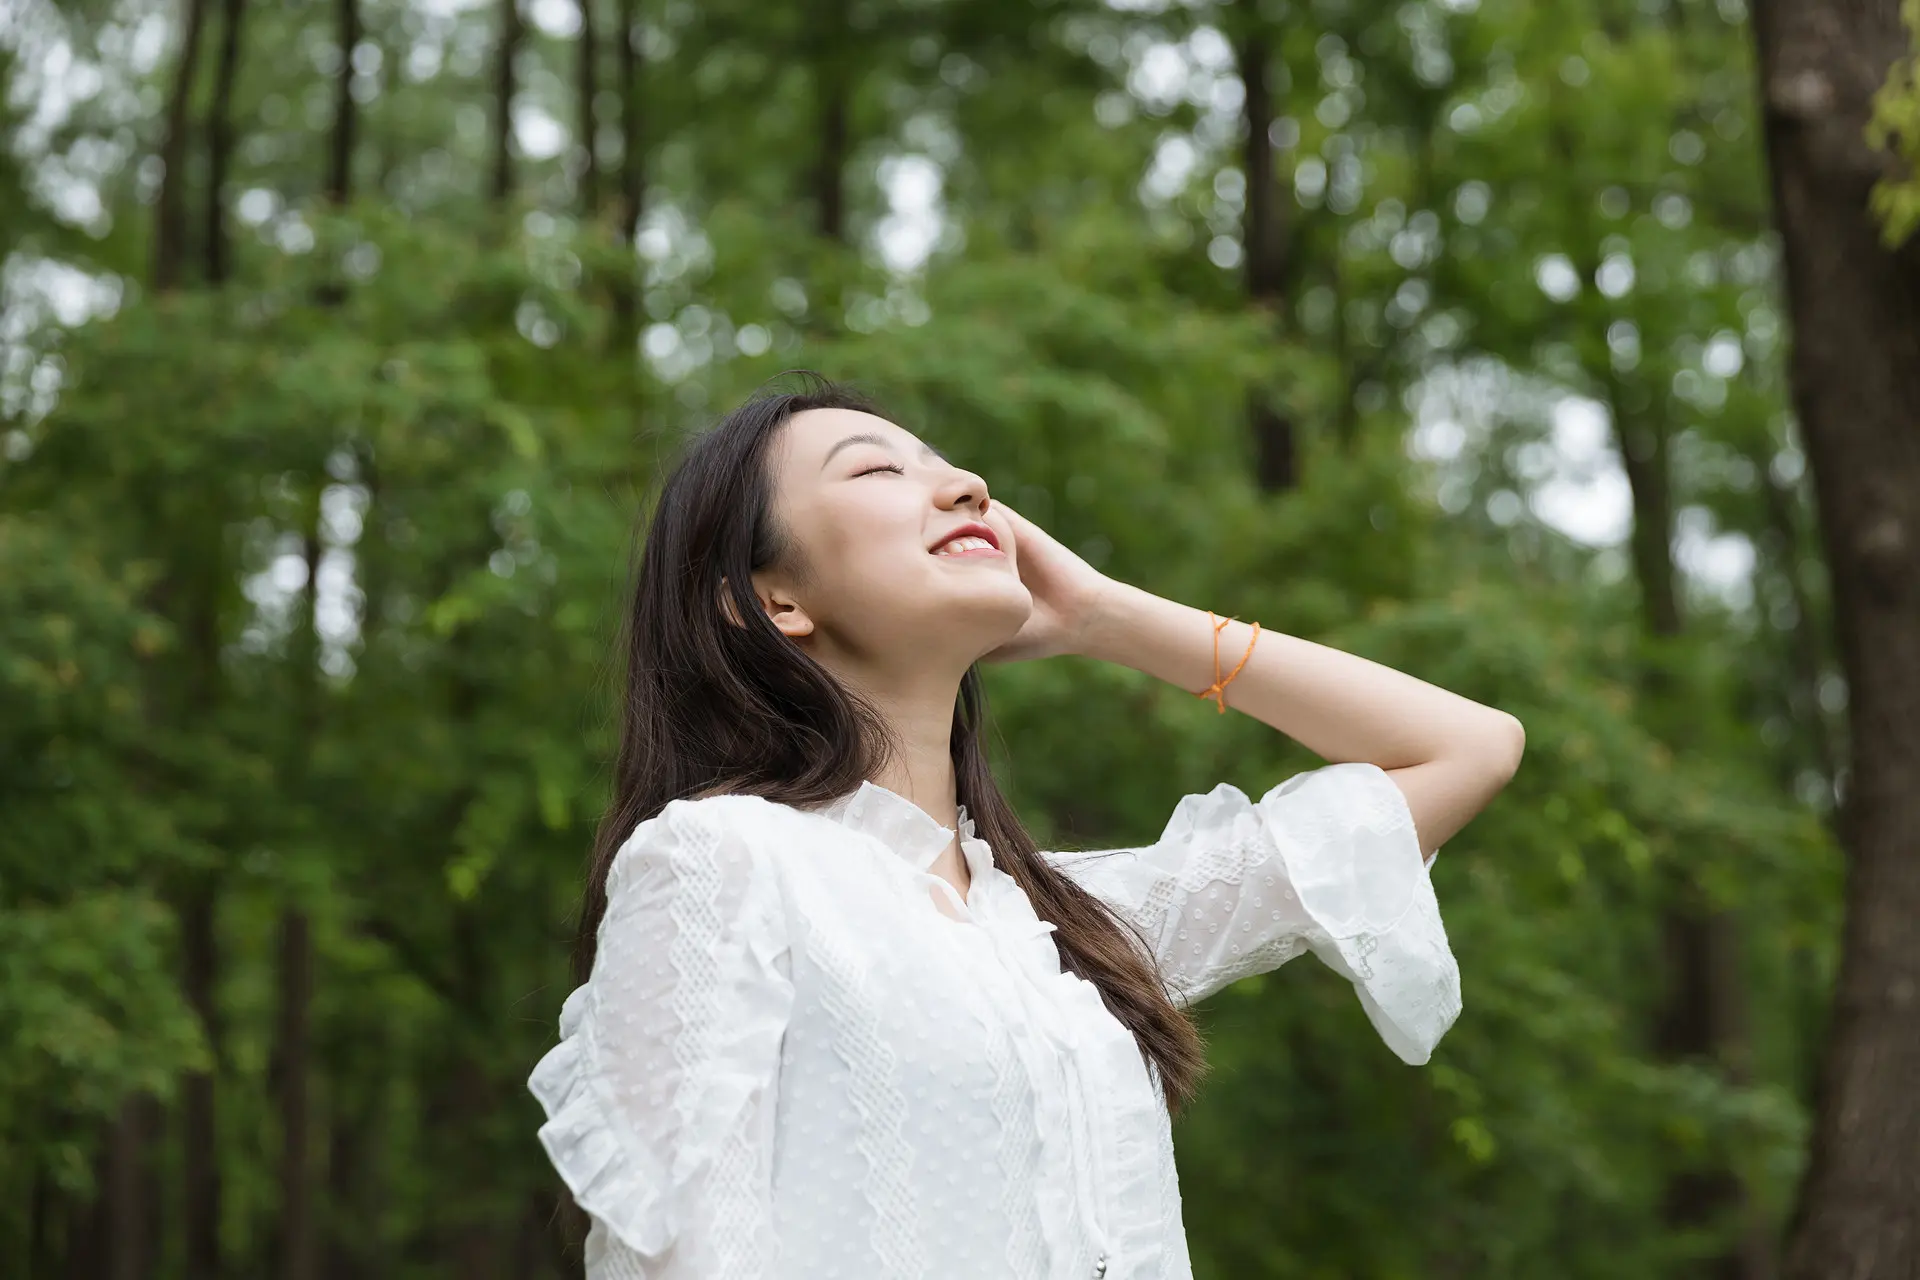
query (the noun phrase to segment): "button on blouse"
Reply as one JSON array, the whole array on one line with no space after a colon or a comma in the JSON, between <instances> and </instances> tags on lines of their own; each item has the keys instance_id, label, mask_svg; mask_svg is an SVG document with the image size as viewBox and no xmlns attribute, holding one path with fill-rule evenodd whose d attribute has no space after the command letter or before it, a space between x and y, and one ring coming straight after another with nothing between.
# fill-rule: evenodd
<instances>
[{"instance_id":1,"label":"button on blouse","mask_svg":"<svg viewBox=\"0 0 1920 1280\"><path fill-rule=\"evenodd\" d=\"M979 1277L1191 1280L1169 1122L1160 1081L1093 985L1063 970L1052 932L960 809L960 846L972 877L965 900L929 868L955 835L907 799L868 781L842 799L811 811L742 795L676 801L636 828L613 860L593 974L564 1003L558 1044L538 1063L529 1085L548 1116L538 1138L589 1220L587 1280L975 1280ZM1142 930L1173 999L1189 1004L1310 950L1352 983L1368 1018L1402 1060L1423 1064L1460 1009L1458 974L1403 795L1374 765L1339 764L1297 775L1255 801L1229 784L1182 799L1157 841L1137 848L1041 855Z\"/></svg>"}]
</instances>

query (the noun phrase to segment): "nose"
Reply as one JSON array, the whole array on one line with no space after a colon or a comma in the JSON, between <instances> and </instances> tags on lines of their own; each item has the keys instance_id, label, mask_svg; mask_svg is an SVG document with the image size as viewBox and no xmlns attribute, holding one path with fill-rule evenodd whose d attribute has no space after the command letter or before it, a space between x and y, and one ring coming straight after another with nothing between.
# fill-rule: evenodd
<instances>
[{"instance_id":1,"label":"nose","mask_svg":"<svg viewBox=\"0 0 1920 1280\"><path fill-rule=\"evenodd\" d=\"M978 512L983 513L987 510L990 502L987 484L982 477L960 468L954 468L952 474L939 491L940 505L944 508L952 508L971 503L975 504Z\"/></svg>"}]
</instances>

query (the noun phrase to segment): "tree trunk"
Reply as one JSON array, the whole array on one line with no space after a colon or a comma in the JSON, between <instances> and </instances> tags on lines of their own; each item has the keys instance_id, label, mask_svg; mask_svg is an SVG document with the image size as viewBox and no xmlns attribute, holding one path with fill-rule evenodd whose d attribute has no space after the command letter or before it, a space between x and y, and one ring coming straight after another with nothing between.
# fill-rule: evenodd
<instances>
[{"instance_id":1,"label":"tree trunk","mask_svg":"<svg viewBox=\"0 0 1920 1280\"><path fill-rule=\"evenodd\" d=\"M111 1252L109 1245L112 1233L112 1132L110 1126L102 1129L92 1163L93 1189L91 1197L70 1207L63 1246L63 1270L58 1273L62 1280L103 1280L111 1274Z\"/></svg>"},{"instance_id":2,"label":"tree trunk","mask_svg":"<svg viewBox=\"0 0 1920 1280\"><path fill-rule=\"evenodd\" d=\"M159 1105L151 1095L138 1095L125 1101L107 1137L105 1192L107 1239L106 1280L148 1280L154 1273L159 1218L157 1210L158 1186L151 1164L153 1142L159 1126Z\"/></svg>"},{"instance_id":3,"label":"tree trunk","mask_svg":"<svg viewBox=\"0 0 1920 1280\"><path fill-rule=\"evenodd\" d=\"M1271 132L1276 116L1270 81L1270 44L1266 30L1255 28L1235 44L1235 56L1244 87L1243 112L1243 166L1245 182L1243 237L1245 256L1245 285L1249 300L1274 306L1283 302L1287 252L1285 210L1276 178Z\"/></svg>"},{"instance_id":4,"label":"tree trunk","mask_svg":"<svg viewBox=\"0 0 1920 1280\"><path fill-rule=\"evenodd\" d=\"M182 1176L184 1200L184 1274L187 1280L216 1280L220 1273L219 1240L221 1201L216 1118L216 1086L222 1037L215 997L218 962L216 924L216 892L210 880L203 879L189 889L180 913L185 995L200 1024L202 1034L215 1060L206 1071L189 1074L183 1082Z\"/></svg>"},{"instance_id":5,"label":"tree trunk","mask_svg":"<svg viewBox=\"0 0 1920 1280\"><path fill-rule=\"evenodd\" d=\"M275 1046L278 1105L282 1135L279 1170L280 1196L279 1274L282 1280L315 1280L315 1242L309 1089L312 954L309 918L297 908L283 912L280 927L278 1014Z\"/></svg>"},{"instance_id":6,"label":"tree trunk","mask_svg":"<svg viewBox=\"0 0 1920 1280\"><path fill-rule=\"evenodd\" d=\"M350 200L352 192L352 162L355 146L357 123L357 104L352 94L353 68L352 54L360 39L360 14L357 0L337 0L336 10L337 42L342 57L334 85L333 127L329 143L329 159L326 192L333 205L342 206Z\"/></svg>"},{"instance_id":7,"label":"tree trunk","mask_svg":"<svg viewBox=\"0 0 1920 1280\"><path fill-rule=\"evenodd\" d=\"M1823 1056L1810 1157L1788 1241L1786 1273L1790 1280L1920 1276L1920 1111L1912 1097L1920 1072L1920 700L1920 359L1920 240L1888 251L1867 201L1872 183L1895 166L1862 139L1871 97L1911 39L1900 24L1898 0L1755 0L1754 13L1763 121L1793 339L1789 369L1795 409L1808 455L1831 582L1838 655L1849 688L1848 768L1838 824L1848 869L1841 961Z\"/></svg>"},{"instance_id":8,"label":"tree trunk","mask_svg":"<svg viewBox=\"0 0 1920 1280\"><path fill-rule=\"evenodd\" d=\"M317 1239L311 1135L310 1067L312 1055L311 1018L314 960L310 920L306 912L295 904L283 910L280 929L278 1016L275 1051L282 1144L280 1166L281 1214L280 1280L313 1280L316 1271ZM304 539L304 552L308 570L301 605L300 623L290 653L293 711L288 769L289 789L297 803L306 800L310 790L304 762L318 728L318 683L317 584L322 551L319 528L322 475L317 468Z\"/></svg>"},{"instance_id":9,"label":"tree trunk","mask_svg":"<svg viewBox=\"0 0 1920 1280\"><path fill-rule=\"evenodd\" d=\"M817 233L821 238L836 242L845 241L844 169L849 139L848 108L845 83L837 66L829 63L820 68L818 75L818 150L813 180L813 196L817 212Z\"/></svg>"},{"instance_id":10,"label":"tree trunk","mask_svg":"<svg viewBox=\"0 0 1920 1280\"><path fill-rule=\"evenodd\" d=\"M246 0L223 0L223 34L209 118L208 171L205 236L208 283L218 286L229 276L229 243L226 231L224 189L232 147L232 95L239 63Z\"/></svg>"},{"instance_id":11,"label":"tree trunk","mask_svg":"<svg viewBox=\"0 0 1920 1280\"><path fill-rule=\"evenodd\" d=\"M379 1200L374 1182L378 1124L373 1107L350 1104L336 1087L328 1118L327 1197L331 1209L325 1245L327 1278L352 1277L356 1280L373 1280L387 1271L376 1226L379 1216ZM382 1065L378 1055L364 1054L370 1070L379 1071Z\"/></svg>"},{"instance_id":12,"label":"tree trunk","mask_svg":"<svg viewBox=\"0 0 1920 1280\"><path fill-rule=\"evenodd\" d=\"M160 149L163 172L156 203L156 223L152 267L155 290L166 293L179 285L186 251L185 172L189 145L189 117L207 0L186 0L181 52L167 107L165 130Z\"/></svg>"},{"instance_id":13,"label":"tree trunk","mask_svg":"<svg viewBox=\"0 0 1920 1280\"><path fill-rule=\"evenodd\" d=\"M1245 286L1250 304L1269 311L1277 323L1285 308L1286 244L1283 206L1276 181L1270 132L1275 116L1270 77L1271 50L1267 32L1253 4L1242 0L1240 19L1246 29L1233 45L1243 88L1243 168L1245 183L1242 236L1245 259ZM1298 483L1297 439L1292 415L1272 405L1271 392L1257 387L1249 396L1248 421L1255 452L1257 483L1268 492L1291 489Z\"/></svg>"},{"instance_id":14,"label":"tree trunk","mask_svg":"<svg viewBox=\"0 0 1920 1280\"><path fill-rule=\"evenodd\" d=\"M516 92L516 58L522 43L524 24L517 0L500 0L500 22L495 73L495 112L492 169L490 196L495 203L504 203L513 192L512 140L513 136L512 108Z\"/></svg>"},{"instance_id":15,"label":"tree trunk","mask_svg":"<svg viewBox=\"0 0 1920 1280\"><path fill-rule=\"evenodd\" d=\"M1326 257L1326 273L1333 300L1332 343L1341 394L1335 425L1343 447L1351 447L1359 435L1359 413L1356 395L1358 380L1356 374L1360 361L1354 347L1349 321L1350 275L1341 258L1343 250L1337 221L1331 228L1333 233Z\"/></svg>"},{"instance_id":16,"label":"tree trunk","mask_svg":"<svg viewBox=\"0 0 1920 1280\"><path fill-rule=\"evenodd\" d=\"M853 62L846 47L850 36L846 0L824 0L819 9L809 52L813 70L817 136L811 195L816 214L816 232L822 239L838 243L845 242L845 172L850 138L849 111Z\"/></svg>"},{"instance_id":17,"label":"tree trunk","mask_svg":"<svg viewBox=\"0 0 1920 1280\"><path fill-rule=\"evenodd\" d=\"M335 39L341 54L333 85L333 117L327 148L327 164L323 188L329 202L336 208L344 207L352 198L353 159L357 134L357 104L352 93L353 71L352 54L360 39L359 0L336 0ZM331 273L315 289L315 300L321 307L336 307L346 300L346 284L338 275Z\"/></svg>"},{"instance_id":18,"label":"tree trunk","mask_svg":"<svg viewBox=\"0 0 1920 1280\"><path fill-rule=\"evenodd\" d=\"M1828 714L1820 701L1819 688L1828 662L1821 649L1819 626L1802 567L1803 530L1798 487L1780 482L1773 474L1770 457L1757 453L1750 457L1762 485L1769 529L1779 548L1778 575L1793 609L1794 621L1787 638L1792 684L1786 700L1796 729L1810 745L1814 764L1829 791L1839 777L1840 767Z\"/></svg>"},{"instance_id":19,"label":"tree trunk","mask_svg":"<svg viewBox=\"0 0 1920 1280\"><path fill-rule=\"evenodd\" d=\"M644 122L640 92L642 64L636 29L638 22L635 0L619 0L618 16L621 28L619 45L618 85L621 102L622 152L620 171L622 234L629 249L636 238L645 198Z\"/></svg>"},{"instance_id":20,"label":"tree trunk","mask_svg":"<svg viewBox=\"0 0 1920 1280\"><path fill-rule=\"evenodd\" d=\"M466 1280L492 1280L501 1274L502 1256L510 1246L512 1223L463 1206L449 1224L451 1233L446 1256L455 1264L454 1273ZM469 1049L453 1067L448 1085L448 1109L441 1118L460 1136L455 1139L456 1149L476 1150L480 1144L472 1136L498 1103L479 1053ZM490 1179L485 1169L469 1170L462 1186L470 1191L482 1187L490 1190L497 1176Z\"/></svg>"},{"instance_id":21,"label":"tree trunk","mask_svg":"<svg viewBox=\"0 0 1920 1280\"><path fill-rule=\"evenodd\" d=\"M37 1166L32 1170L28 1217L28 1233L26 1256L32 1275L50 1275L54 1272L52 1243L54 1210L58 1201L44 1167Z\"/></svg>"},{"instance_id":22,"label":"tree trunk","mask_svg":"<svg viewBox=\"0 0 1920 1280\"><path fill-rule=\"evenodd\" d=\"M1644 621L1649 633L1666 639L1681 634L1682 624L1672 549L1674 530L1668 435L1665 424L1655 417L1629 413L1622 394L1611 394L1609 409L1614 420L1617 451L1629 482L1634 518L1630 536L1630 551L1642 599ZM1610 391L1624 391L1617 378L1609 378Z\"/></svg>"},{"instance_id":23,"label":"tree trunk","mask_svg":"<svg viewBox=\"0 0 1920 1280\"><path fill-rule=\"evenodd\" d=\"M580 0L581 26L577 54L578 133L582 156L580 195L583 216L590 221L597 216L599 209L599 166L597 150L596 99L598 88L598 44L597 17L593 0Z\"/></svg>"},{"instance_id":24,"label":"tree trunk","mask_svg":"<svg viewBox=\"0 0 1920 1280\"><path fill-rule=\"evenodd\" d=\"M1670 897L1662 916L1664 968L1668 985L1655 1025L1654 1049L1662 1060L1721 1069L1731 1083L1744 1084L1748 1078L1739 928L1737 916L1713 908L1699 885L1686 875L1675 875L1666 889ZM1663 1217L1678 1232L1730 1230L1727 1245L1698 1260L1688 1273L1709 1280L1759 1280L1773 1273L1771 1240L1759 1230L1743 1184L1732 1169L1716 1163L1705 1167L1669 1171L1663 1193Z\"/></svg>"},{"instance_id":25,"label":"tree trunk","mask_svg":"<svg viewBox=\"0 0 1920 1280\"><path fill-rule=\"evenodd\" d=\"M632 267L632 255L644 204L645 186L644 153L644 121L640 97L641 51L638 46L636 0L617 0L618 42L617 78L620 101L621 154L618 178L620 193L619 223L624 259L628 265L627 278L619 283L614 292L616 329L627 366L632 366L632 343L637 330L641 283Z\"/></svg>"},{"instance_id":26,"label":"tree trunk","mask_svg":"<svg viewBox=\"0 0 1920 1280\"><path fill-rule=\"evenodd\" d=\"M620 232L631 250L639 233L639 217L647 202L647 126L639 102L639 37L635 32L640 19L633 0L620 0Z\"/></svg>"}]
</instances>

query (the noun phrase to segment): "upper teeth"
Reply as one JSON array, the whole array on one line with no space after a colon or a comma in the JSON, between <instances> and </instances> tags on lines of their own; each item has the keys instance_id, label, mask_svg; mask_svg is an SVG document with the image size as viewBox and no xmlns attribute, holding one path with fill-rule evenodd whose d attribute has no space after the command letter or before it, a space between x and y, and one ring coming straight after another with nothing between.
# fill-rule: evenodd
<instances>
[{"instance_id":1,"label":"upper teeth","mask_svg":"<svg viewBox=\"0 0 1920 1280\"><path fill-rule=\"evenodd\" d=\"M962 536L948 541L939 548L936 554L948 554L982 548L992 549L993 544L984 538L973 536Z\"/></svg>"}]
</instances>

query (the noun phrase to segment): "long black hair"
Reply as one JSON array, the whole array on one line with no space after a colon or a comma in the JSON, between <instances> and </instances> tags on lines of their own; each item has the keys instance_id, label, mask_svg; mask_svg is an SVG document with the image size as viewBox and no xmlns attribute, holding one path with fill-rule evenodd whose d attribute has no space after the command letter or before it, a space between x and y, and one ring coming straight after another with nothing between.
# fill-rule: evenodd
<instances>
[{"instance_id":1,"label":"long black hair","mask_svg":"<svg viewBox=\"0 0 1920 1280\"><path fill-rule=\"evenodd\" d=\"M690 443L664 480L645 539L621 636L626 665L611 802L597 828L575 959L578 981L590 975L613 857L638 826L676 799L733 792L806 808L841 798L879 771L895 748L883 716L775 627L754 597L751 575L771 565L794 566L801 551L775 521L768 459L771 442L793 415L810 409L839 408L879 414L867 396L809 373L808 390L758 394ZM1039 917L1056 925L1054 937L1065 968L1096 985L1111 1012L1130 1030L1159 1079L1171 1111L1190 1099L1205 1069L1202 1039L1187 1013L1173 1002L1138 933L1044 858L995 783L985 748L986 699L977 664L961 679L950 741L958 797L1002 868L1025 890ZM723 593L738 621L723 612Z\"/></svg>"}]
</instances>

